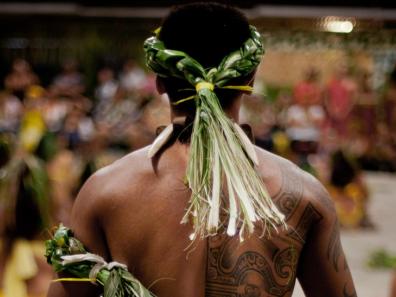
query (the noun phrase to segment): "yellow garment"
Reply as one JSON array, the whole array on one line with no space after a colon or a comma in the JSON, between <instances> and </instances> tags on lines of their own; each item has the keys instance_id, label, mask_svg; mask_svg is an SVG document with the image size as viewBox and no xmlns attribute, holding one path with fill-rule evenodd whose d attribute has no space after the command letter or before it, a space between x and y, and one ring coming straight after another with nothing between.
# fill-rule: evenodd
<instances>
[{"instance_id":1,"label":"yellow garment","mask_svg":"<svg viewBox=\"0 0 396 297\"><path fill-rule=\"evenodd\" d=\"M0 297L5 297L5 296L0 289ZM31 295L27 297L46 297L44 295L42 296L35 296Z\"/></svg>"},{"instance_id":2,"label":"yellow garment","mask_svg":"<svg viewBox=\"0 0 396 297\"><path fill-rule=\"evenodd\" d=\"M3 297L28 297L26 282L26 280L30 279L37 275L38 271L38 267L34 256L42 258L45 253L45 247L43 242L35 241L29 241L20 239L15 242L12 249L11 254L5 265L3 285L4 285Z\"/></svg>"},{"instance_id":3,"label":"yellow garment","mask_svg":"<svg viewBox=\"0 0 396 297\"><path fill-rule=\"evenodd\" d=\"M283 131L278 131L273 134L273 141L275 149L279 154L283 156L286 155L287 152L290 146L290 142L286 134L287 133L281 132Z\"/></svg>"},{"instance_id":4,"label":"yellow garment","mask_svg":"<svg viewBox=\"0 0 396 297\"><path fill-rule=\"evenodd\" d=\"M26 151L30 152L34 151L37 147L46 129L44 120L41 114L38 110L31 110L26 113L22 121L20 132L20 140L23 147Z\"/></svg>"},{"instance_id":5,"label":"yellow garment","mask_svg":"<svg viewBox=\"0 0 396 297\"><path fill-rule=\"evenodd\" d=\"M45 89L42 87L38 85L31 85L27 90L25 94L26 97L30 99L38 99L45 95Z\"/></svg>"},{"instance_id":6,"label":"yellow garment","mask_svg":"<svg viewBox=\"0 0 396 297\"><path fill-rule=\"evenodd\" d=\"M353 182L341 189L331 186L329 187L329 191L335 203L335 206L338 217L342 226L349 227L357 227L363 219L365 214L364 205L366 198L364 191L361 186Z\"/></svg>"}]
</instances>

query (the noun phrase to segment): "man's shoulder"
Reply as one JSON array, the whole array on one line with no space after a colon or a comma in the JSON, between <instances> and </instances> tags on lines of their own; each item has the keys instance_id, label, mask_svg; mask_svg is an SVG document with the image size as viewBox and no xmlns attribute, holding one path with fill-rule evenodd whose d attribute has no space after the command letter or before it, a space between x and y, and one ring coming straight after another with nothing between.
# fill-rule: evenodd
<instances>
[{"instance_id":1,"label":"man's shoulder","mask_svg":"<svg viewBox=\"0 0 396 297\"><path fill-rule=\"evenodd\" d=\"M326 189L318 179L311 174L303 170L292 162L282 157L259 148L257 149L259 156L260 164L259 169L266 180L266 175L268 180L266 183L273 184L276 189L273 193L273 198L277 205L283 207L285 211L292 212L292 207L312 205L323 213L334 213L334 204ZM273 171L270 173L267 171Z\"/></svg>"},{"instance_id":2,"label":"man's shoulder","mask_svg":"<svg viewBox=\"0 0 396 297\"><path fill-rule=\"evenodd\" d=\"M74 203L71 215L70 226L78 237L85 243L90 250L97 251L98 254L105 255L105 248L96 249L98 246L98 242L104 241L100 232L107 220L119 216L121 210L126 208L131 209L135 209L141 198L141 193L146 185L141 181L148 179L144 176L149 174L150 170L148 169L151 163L147 156L147 147L133 152L105 167L95 172L85 183L81 189Z\"/></svg>"},{"instance_id":3,"label":"man's shoulder","mask_svg":"<svg viewBox=\"0 0 396 297\"><path fill-rule=\"evenodd\" d=\"M133 152L98 170L85 182L78 195L75 204L79 204L80 200L83 200L83 203L92 207L97 208L110 202L113 203L126 196L131 197L131 192L133 192L136 187L147 175L152 174L152 170L150 170L151 163L147 156L148 147L146 147Z\"/></svg>"},{"instance_id":4,"label":"man's shoulder","mask_svg":"<svg viewBox=\"0 0 396 297\"><path fill-rule=\"evenodd\" d=\"M138 150L132 152L128 154L108 165L96 171L90 178L90 179L101 182L105 182L110 185L114 182L120 182L119 178L126 175L128 177L132 175L138 175L148 171L151 167L150 159L147 157L148 147L145 147Z\"/></svg>"},{"instance_id":5,"label":"man's shoulder","mask_svg":"<svg viewBox=\"0 0 396 297\"><path fill-rule=\"evenodd\" d=\"M274 179L281 183L286 180L290 178L297 178L301 179L303 175L303 171L291 161L264 149L260 148L256 146L256 151L258 156L259 162L258 170L264 180L269 179Z\"/></svg>"}]
</instances>

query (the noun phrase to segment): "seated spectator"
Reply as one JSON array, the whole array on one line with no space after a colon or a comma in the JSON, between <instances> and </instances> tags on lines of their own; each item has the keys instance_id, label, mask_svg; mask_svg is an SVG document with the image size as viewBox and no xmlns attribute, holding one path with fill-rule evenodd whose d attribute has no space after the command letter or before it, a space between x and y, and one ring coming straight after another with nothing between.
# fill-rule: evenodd
<instances>
[{"instance_id":1,"label":"seated spectator","mask_svg":"<svg viewBox=\"0 0 396 297\"><path fill-rule=\"evenodd\" d=\"M23 59L15 59L12 65L12 71L6 76L5 81L5 86L7 90L8 90L17 97L21 100L23 100L25 92L27 88L35 84L39 84L39 80L36 74L32 71L31 67L27 61Z\"/></svg>"},{"instance_id":2,"label":"seated spectator","mask_svg":"<svg viewBox=\"0 0 396 297\"><path fill-rule=\"evenodd\" d=\"M329 180L328 189L334 202L341 226L351 228L356 227L369 228L373 228L374 226L369 216L367 209L369 198L369 192L367 186L362 177L361 169L356 166L352 156L347 156L347 154L340 150L338 150L332 154Z\"/></svg>"},{"instance_id":3,"label":"seated spectator","mask_svg":"<svg viewBox=\"0 0 396 297\"><path fill-rule=\"evenodd\" d=\"M321 89L318 83L319 75L318 70L311 68L306 71L304 80L298 83L295 87L293 91L293 95L297 103L298 102L308 102L311 104L321 104Z\"/></svg>"},{"instance_id":4,"label":"seated spectator","mask_svg":"<svg viewBox=\"0 0 396 297\"><path fill-rule=\"evenodd\" d=\"M128 93L132 93L135 92L141 88L145 84L145 80L146 76L144 71L138 66L134 60L130 59L129 58L124 65L123 70L120 76L120 83L123 90Z\"/></svg>"},{"instance_id":5,"label":"seated spectator","mask_svg":"<svg viewBox=\"0 0 396 297\"><path fill-rule=\"evenodd\" d=\"M85 90L84 80L84 76L78 71L78 63L74 60L70 59L65 61L63 65L63 69L61 73L57 76L55 78L53 82L52 88L51 88L53 95L57 96L72 97L70 98L77 97L83 94Z\"/></svg>"},{"instance_id":6,"label":"seated spectator","mask_svg":"<svg viewBox=\"0 0 396 297\"><path fill-rule=\"evenodd\" d=\"M23 111L23 106L19 99L15 96L11 94L4 93L0 95L0 132L7 132L16 133L18 129L22 115Z\"/></svg>"},{"instance_id":7,"label":"seated spectator","mask_svg":"<svg viewBox=\"0 0 396 297\"><path fill-rule=\"evenodd\" d=\"M114 78L114 73L111 68L105 67L98 72L97 78L99 83L95 90L95 94L96 104L94 114L95 112L95 117L101 118L103 113L107 110L117 92L118 88L118 82Z\"/></svg>"}]
</instances>

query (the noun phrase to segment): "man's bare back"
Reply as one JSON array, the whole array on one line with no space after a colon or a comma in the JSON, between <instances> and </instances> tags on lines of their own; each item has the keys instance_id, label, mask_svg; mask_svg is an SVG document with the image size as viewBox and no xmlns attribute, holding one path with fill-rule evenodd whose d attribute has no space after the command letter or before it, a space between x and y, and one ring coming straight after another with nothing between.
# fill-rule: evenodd
<instances>
[{"instance_id":1,"label":"man's bare back","mask_svg":"<svg viewBox=\"0 0 396 297\"><path fill-rule=\"evenodd\" d=\"M236 297L291 296L297 277L307 296L333 297L338 296L347 297L356 296L352 280L340 242L338 224L332 202L320 183L288 161L257 148L260 163L259 170L270 194L280 210L285 214L288 228L273 234L272 238L263 238L259 231L240 244L238 236L231 238L224 235L217 235L204 240L197 240L191 247L189 238L193 226L180 224L190 197L190 192L183 182L188 159L188 146L176 142L161 155L157 164L147 158L147 148L132 153L93 175L82 189L74 205L72 216L72 228L77 236L92 252L102 255L105 259L125 263L133 274L158 297ZM99 296L95 286L85 284L53 284L48 296Z\"/></svg>"}]
</instances>

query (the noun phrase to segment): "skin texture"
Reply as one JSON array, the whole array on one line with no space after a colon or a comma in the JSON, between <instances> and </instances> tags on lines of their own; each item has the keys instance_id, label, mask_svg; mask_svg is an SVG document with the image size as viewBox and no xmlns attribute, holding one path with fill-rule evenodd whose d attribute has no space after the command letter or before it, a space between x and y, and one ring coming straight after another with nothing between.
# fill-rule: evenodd
<instances>
[{"instance_id":1,"label":"skin texture","mask_svg":"<svg viewBox=\"0 0 396 297\"><path fill-rule=\"evenodd\" d=\"M237 236L232 238L220 235L197 241L193 246L188 238L192 231L192 226L180 224L190 197L190 192L183 183L188 160L189 145L176 142L151 161L147 157L148 147L132 153L94 174L85 184L77 197L72 213L71 226L77 236L91 252L101 255L108 261L116 261L127 264L129 270L158 297L290 297L298 277L307 297L350 297L356 295L351 275L341 245L337 219L333 203L323 186L310 175L302 171L289 161L256 147L259 163L258 170L269 193L280 210L286 217L287 229L280 229L269 238L262 238L259 224L255 233L241 244ZM84 283L53 283L47 296L53 297L74 296L99 296L98 287ZM235 99L226 113L237 123L241 102L241 96ZM176 121L182 115L172 112L172 121ZM160 93L164 91L160 82L157 86Z\"/></svg>"},{"instance_id":2,"label":"skin texture","mask_svg":"<svg viewBox=\"0 0 396 297\"><path fill-rule=\"evenodd\" d=\"M338 223L332 202L320 183L288 161L258 148L259 170L271 196L281 211L286 215L288 230L281 229L270 238L260 237L259 225L255 234L241 243L235 238L220 235L199 241L186 251L190 243L188 237L192 232L191 226L179 224L191 195L184 185L183 180L188 158L188 145L177 142L161 154L155 174L151 160L147 159L147 147L132 153L94 174L83 187L76 200L72 214L71 226L76 236L93 252L101 255L109 261L113 260L127 264L130 271L159 297L176 297L180 296L199 297L240 297L291 296L297 277L308 297L348 297L356 295L350 272L340 242ZM47 296L55 297L70 296L99 296L98 288L90 284L53 283Z\"/></svg>"}]
</instances>

